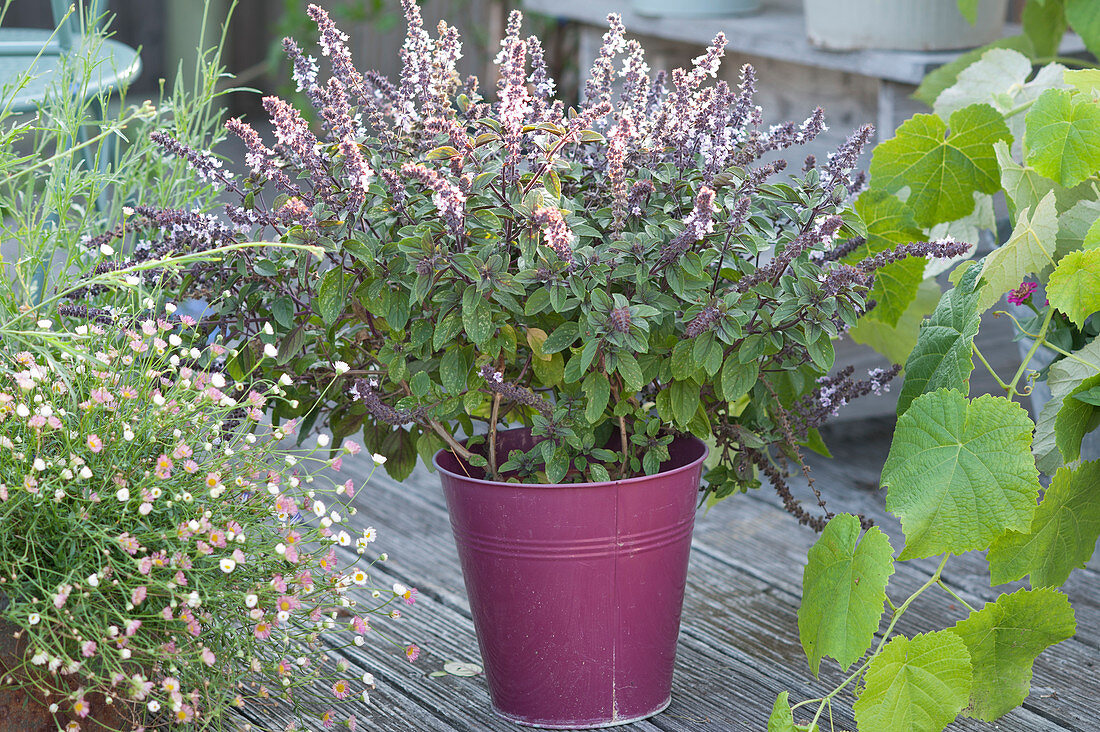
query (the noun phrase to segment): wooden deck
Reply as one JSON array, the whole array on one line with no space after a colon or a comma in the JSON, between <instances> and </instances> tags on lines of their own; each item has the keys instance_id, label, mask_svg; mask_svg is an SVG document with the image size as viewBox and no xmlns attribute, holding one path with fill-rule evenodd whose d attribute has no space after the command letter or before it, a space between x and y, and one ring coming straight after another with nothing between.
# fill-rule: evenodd
<instances>
[{"instance_id":1,"label":"wooden deck","mask_svg":"<svg viewBox=\"0 0 1100 732\"><path fill-rule=\"evenodd\" d=\"M727 500L697 518L671 704L666 711L646 721L623 726L623 732L764 730L776 694L790 689L792 702L825 694L842 676L834 662L824 661L821 681L813 680L798 642L796 620L805 555L816 535L794 523L767 489ZM358 673L373 671L379 683L369 705L353 704L361 729L406 732L410 730L517 730L516 726L493 715L484 677L430 676L451 661L481 663L442 493L436 477L420 467L401 485L378 471L357 499L357 526L373 525L379 530L378 550L390 553L383 582L400 582L419 588L419 599L402 620L405 636L421 645L423 653L414 665L377 640L345 655ZM1045 652L1035 664L1031 693L1023 705L992 725L963 719L949 730L1096 730L1100 724L1100 563L1094 561L1087 569L1074 571L1067 588L1079 622L1076 637ZM828 436L835 460L814 459L814 474L833 511L857 511L872 516L890 536L896 550L902 545L899 525L885 514L877 479L889 447L889 420L865 420L833 427ZM971 605L979 606L995 597L983 556L975 553L950 561L943 579ZM907 634L945 627L964 614L948 594L929 590L909 611L897 629ZM921 585L935 566L926 560L900 564L887 590L896 602ZM282 729L287 721L265 709L249 708L245 713L256 729ZM851 696L844 696L834 719L837 729L855 729L850 714ZM344 477L359 477L369 471L370 460L344 460Z\"/></svg>"}]
</instances>

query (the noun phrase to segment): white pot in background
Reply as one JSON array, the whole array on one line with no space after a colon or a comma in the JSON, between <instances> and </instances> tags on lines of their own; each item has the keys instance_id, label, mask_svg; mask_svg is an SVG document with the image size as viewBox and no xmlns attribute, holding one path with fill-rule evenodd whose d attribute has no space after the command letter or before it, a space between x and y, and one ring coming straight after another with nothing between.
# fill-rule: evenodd
<instances>
[{"instance_id":1,"label":"white pot in background","mask_svg":"<svg viewBox=\"0 0 1100 732\"><path fill-rule=\"evenodd\" d=\"M756 11L760 5L760 0L673 0L633 0L632 9L640 15L648 16L686 18L721 17L746 14Z\"/></svg>"},{"instance_id":2,"label":"white pot in background","mask_svg":"<svg viewBox=\"0 0 1100 732\"><path fill-rule=\"evenodd\" d=\"M979 0L976 22L972 25L959 13L957 0L804 0L807 34L811 45L830 50L880 49L889 50L947 50L974 47L986 44L1000 37L1006 17L1008 0Z\"/></svg>"}]
</instances>

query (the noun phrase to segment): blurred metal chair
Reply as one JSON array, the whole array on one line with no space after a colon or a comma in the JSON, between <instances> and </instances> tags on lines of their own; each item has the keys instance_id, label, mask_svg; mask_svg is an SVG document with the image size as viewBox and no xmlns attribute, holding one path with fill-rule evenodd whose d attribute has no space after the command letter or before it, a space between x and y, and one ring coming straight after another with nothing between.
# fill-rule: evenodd
<instances>
[{"instance_id":1,"label":"blurred metal chair","mask_svg":"<svg viewBox=\"0 0 1100 732\"><path fill-rule=\"evenodd\" d=\"M56 31L26 28L0 28L0 108L6 108L9 113L34 111L45 98L66 56L76 53L85 54L83 60L91 70L87 86L83 88L83 101L136 79L141 69L140 57L136 50L122 43L109 39L91 45L82 43L82 37L92 30L85 24L98 23L106 0L50 0ZM70 14L70 5L76 5Z\"/></svg>"},{"instance_id":2,"label":"blurred metal chair","mask_svg":"<svg viewBox=\"0 0 1100 732\"><path fill-rule=\"evenodd\" d=\"M108 97L111 91L134 80L142 70L138 51L118 41L97 37L90 41L85 38L100 28L106 0L50 0L56 30L0 27L0 118L12 114L34 112L53 94L64 94L66 90L58 88L58 79L65 64L81 63L85 66L78 72L79 84L73 83L67 92L79 103L97 99L101 120L106 118ZM113 136L108 136L97 146L84 146L80 151L85 169L105 171L114 160L117 145ZM47 263L42 262L33 278L41 295L44 291ZM76 141L70 139L70 146L74 147L90 139L87 128L80 126L76 132ZM93 203L100 213L106 212L108 205L107 193L103 191Z\"/></svg>"}]
</instances>

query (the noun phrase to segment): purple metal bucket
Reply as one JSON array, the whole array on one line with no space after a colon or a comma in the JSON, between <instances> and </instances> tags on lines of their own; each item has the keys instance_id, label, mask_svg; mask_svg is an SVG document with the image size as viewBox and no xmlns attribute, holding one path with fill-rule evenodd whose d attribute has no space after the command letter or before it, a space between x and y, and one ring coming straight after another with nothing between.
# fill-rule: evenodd
<instances>
[{"instance_id":1,"label":"purple metal bucket","mask_svg":"<svg viewBox=\"0 0 1100 732\"><path fill-rule=\"evenodd\" d=\"M692 532L706 446L696 438L680 438L670 445L670 459L658 475L602 483L555 485L500 483L468 477L465 468L451 452L439 451L433 461L440 472L494 709L498 714L519 724L560 729L603 727L638 721L664 710L671 700L671 684ZM526 429L501 433L499 454L534 445Z\"/></svg>"}]
</instances>

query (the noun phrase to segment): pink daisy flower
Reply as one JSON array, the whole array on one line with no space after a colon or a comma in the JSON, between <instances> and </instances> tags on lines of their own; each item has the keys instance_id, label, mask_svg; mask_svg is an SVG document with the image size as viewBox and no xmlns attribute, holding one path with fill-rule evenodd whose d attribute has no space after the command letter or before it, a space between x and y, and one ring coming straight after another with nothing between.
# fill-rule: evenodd
<instances>
[{"instance_id":1,"label":"pink daisy flower","mask_svg":"<svg viewBox=\"0 0 1100 732\"><path fill-rule=\"evenodd\" d=\"M82 688L77 691L78 696L73 706L73 712L82 719L87 717L90 712L90 705L84 698Z\"/></svg>"}]
</instances>

